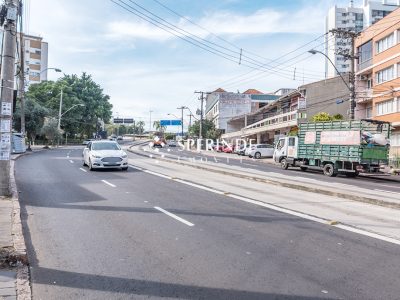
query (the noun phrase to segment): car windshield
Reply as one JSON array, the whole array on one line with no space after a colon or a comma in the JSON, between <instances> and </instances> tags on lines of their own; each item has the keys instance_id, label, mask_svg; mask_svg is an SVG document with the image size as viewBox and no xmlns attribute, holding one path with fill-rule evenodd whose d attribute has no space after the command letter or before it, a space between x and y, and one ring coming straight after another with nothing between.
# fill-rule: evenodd
<instances>
[{"instance_id":1,"label":"car windshield","mask_svg":"<svg viewBox=\"0 0 400 300\"><path fill-rule=\"evenodd\" d=\"M119 145L115 143L109 143L103 142L105 143L93 143L92 146L92 150L119 150L121 149Z\"/></svg>"}]
</instances>

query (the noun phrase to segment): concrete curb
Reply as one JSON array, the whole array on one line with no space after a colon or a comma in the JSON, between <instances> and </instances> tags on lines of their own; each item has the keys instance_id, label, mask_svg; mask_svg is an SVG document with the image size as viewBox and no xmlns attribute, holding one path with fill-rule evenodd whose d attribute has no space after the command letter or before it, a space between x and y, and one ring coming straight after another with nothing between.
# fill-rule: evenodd
<instances>
[{"instance_id":1,"label":"concrete curb","mask_svg":"<svg viewBox=\"0 0 400 300\"><path fill-rule=\"evenodd\" d=\"M22 156L28 155L45 150L47 149L41 149L33 152L27 152L14 156L10 162L10 180L11 198L13 203L12 222L13 249L13 253L10 254L10 259L17 268L17 277L16 284L17 300L28 300L32 299L30 280L29 264L25 240L23 234L21 216L21 212L19 200L19 195L15 177L15 161Z\"/></svg>"},{"instance_id":2,"label":"concrete curb","mask_svg":"<svg viewBox=\"0 0 400 300\"><path fill-rule=\"evenodd\" d=\"M189 166L197 169L209 171L220 174L240 178L251 180L288 188L304 191L330 196L337 197L349 200L371 204L396 209L400 209L400 203L396 203L377 199L368 197L362 196L351 195L340 192L336 192L329 190L318 188L314 188L305 186L298 184L281 182L276 180L257 177L214 169L215 168L209 168L206 166L194 165L190 163L159 157L149 157L149 155L131 149L132 146L128 148L129 152L145 157L159 160L186 166Z\"/></svg>"}]
</instances>

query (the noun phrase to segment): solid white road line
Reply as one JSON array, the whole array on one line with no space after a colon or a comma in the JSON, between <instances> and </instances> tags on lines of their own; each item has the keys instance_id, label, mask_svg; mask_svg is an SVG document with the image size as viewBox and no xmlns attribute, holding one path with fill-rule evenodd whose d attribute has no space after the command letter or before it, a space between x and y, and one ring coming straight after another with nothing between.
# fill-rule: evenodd
<instances>
[{"instance_id":1,"label":"solid white road line","mask_svg":"<svg viewBox=\"0 0 400 300\"><path fill-rule=\"evenodd\" d=\"M155 206L154 208L159 211L179 221L191 227L195 225L194 224L182 218L159 207Z\"/></svg>"},{"instance_id":2,"label":"solid white road line","mask_svg":"<svg viewBox=\"0 0 400 300\"><path fill-rule=\"evenodd\" d=\"M115 188L117 186L113 184L112 184L105 180L102 180L102 182L110 186Z\"/></svg>"},{"instance_id":3,"label":"solid white road line","mask_svg":"<svg viewBox=\"0 0 400 300\"><path fill-rule=\"evenodd\" d=\"M81 168L80 169L81 171L86 172L87 172L85 169Z\"/></svg>"},{"instance_id":4,"label":"solid white road line","mask_svg":"<svg viewBox=\"0 0 400 300\"><path fill-rule=\"evenodd\" d=\"M384 192L392 194L400 195L400 193L391 191L382 190L378 189L373 189L376 191L380 192Z\"/></svg>"},{"instance_id":5,"label":"solid white road line","mask_svg":"<svg viewBox=\"0 0 400 300\"><path fill-rule=\"evenodd\" d=\"M137 170L142 171L143 171L143 169L138 167L132 166L134 165L129 165L129 167L130 167Z\"/></svg>"},{"instance_id":6,"label":"solid white road line","mask_svg":"<svg viewBox=\"0 0 400 300\"><path fill-rule=\"evenodd\" d=\"M387 185L383 184L379 184L379 186L381 186L393 188L400 189L400 186Z\"/></svg>"},{"instance_id":7,"label":"solid white road line","mask_svg":"<svg viewBox=\"0 0 400 300\"><path fill-rule=\"evenodd\" d=\"M73 160L69 160L70 163L74 163L74 161Z\"/></svg>"},{"instance_id":8,"label":"solid white road line","mask_svg":"<svg viewBox=\"0 0 400 300\"><path fill-rule=\"evenodd\" d=\"M328 225L329 220L306 214L295 211L259 201L233 194L227 193L200 185L183 180L175 178L158 173L143 169L144 172L160 177L173 180L180 183L194 187L214 193L236 199L245 202L264 207L269 209L298 217L305 219L323 224ZM335 227L352 232L377 239L395 244L400 246L400 240L388 237L357 228L339 223L340 224L334 225L329 225ZM161 208L155 208L165 213L168 213ZM171 216L172 215L178 218L180 218L170 213L167 214ZM399 193L392 192L392 193L399 194ZM389 192L388 190L383 192Z\"/></svg>"}]
</instances>

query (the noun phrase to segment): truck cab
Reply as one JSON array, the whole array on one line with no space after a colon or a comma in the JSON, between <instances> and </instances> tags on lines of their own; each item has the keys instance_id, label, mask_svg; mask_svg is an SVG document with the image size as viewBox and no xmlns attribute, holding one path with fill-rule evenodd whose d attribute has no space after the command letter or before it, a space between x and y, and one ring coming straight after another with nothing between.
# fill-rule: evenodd
<instances>
[{"instance_id":1,"label":"truck cab","mask_svg":"<svg viewBox=\"0 0 400 300\"><path fill-rule=\"evenodd\" d=\"M297 158L298 153L297 148L298 150L298 137L296 136L288 136L290 137L285 137L279 138L278 142L276 144L273 157L275 162L280 163L281 163L284 158L285 160L286 161L292 161Z\"/></svg>"}]
</instances>

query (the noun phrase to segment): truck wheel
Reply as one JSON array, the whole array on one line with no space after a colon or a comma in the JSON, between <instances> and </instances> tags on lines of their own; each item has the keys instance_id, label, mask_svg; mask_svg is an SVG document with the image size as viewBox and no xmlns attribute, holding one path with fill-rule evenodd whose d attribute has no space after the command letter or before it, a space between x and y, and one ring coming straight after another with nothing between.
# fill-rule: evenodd
<instances>
[{"instance_id":1,"label":"truck wheel","mask_svg":"<svg viewBox=\"0 0 400 300\"><path fill-rule=\"evenodd\" d=\"M324 175L331 177L336 177L338 173L337 172L335 169L333 164L326 164L323 168Z\"/></svg>"},{"instance_id":2,"label":"truck wheel","mask_svg":"<svg viewBox=\"0 0 400 300\"><path fill-rule=\"evenodd\" d=\"M287 170L289 166L287 161L285 158L281 160L281 167L283 170Z\"/></svg>"},{"instance_id":3,"label":"truck wheel","mask_svg":"<svg viewBox=\"0 0 400 300\"><path fill-rule=\"evenodd\" d=\"M261 157L261 153L257 152L257 154L256 152L254 156L256 159L260 159Z\"/></svg>"},{"instance_id":4,"label":"truck wheel","mask_svg":"<svg viewBox=\"0 0 400 300\"><path fill-rule=\"evenodd\" d=\"M301 165L300 170L304 172L305 170L306 172L308 168L303 166L302 167Z\"/></svg>"}]
</instances>

